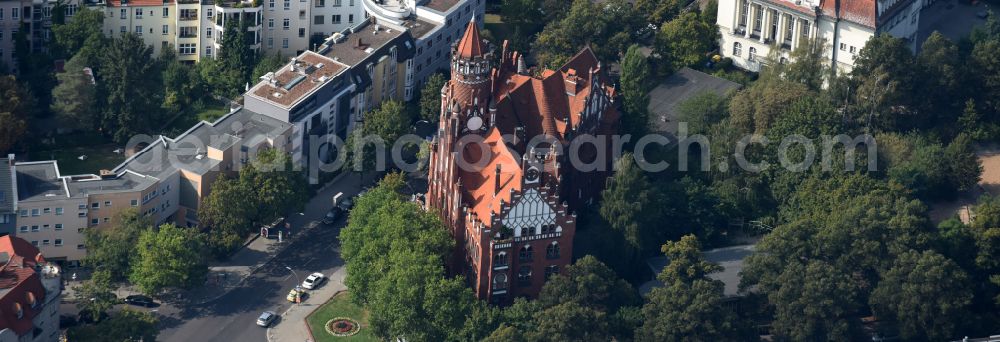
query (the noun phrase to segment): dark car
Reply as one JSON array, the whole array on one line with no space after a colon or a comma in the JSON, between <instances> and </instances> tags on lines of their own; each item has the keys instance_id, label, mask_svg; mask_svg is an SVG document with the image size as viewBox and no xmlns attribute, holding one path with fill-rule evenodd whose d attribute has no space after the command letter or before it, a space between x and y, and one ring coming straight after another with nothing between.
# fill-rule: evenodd
<instances>
[{"instance_id":1,"label":"dark car","mask_svg":"<svg viewBox=\"0 0 1000 342\"><path fill-rule=\"evenodd\" d=\"M153 299L147 296L141 295L130 295L125 298L124 301L127 304L138 306L149 307L154 307L159 305L153 301Z\"/></svg>"},{"instance_id":2,"label":"dark car","mask_svg":"<svg viewBox=\"0 0 1000 342\"><path fill-rule=\"evenodd\" d=\"M328 212L324 217L322 221L323 224L327 224L328 225L332 224L338 220L341 215L341 209L337 207L335 207L328 211Z\"/></svg>"}]
</instances>

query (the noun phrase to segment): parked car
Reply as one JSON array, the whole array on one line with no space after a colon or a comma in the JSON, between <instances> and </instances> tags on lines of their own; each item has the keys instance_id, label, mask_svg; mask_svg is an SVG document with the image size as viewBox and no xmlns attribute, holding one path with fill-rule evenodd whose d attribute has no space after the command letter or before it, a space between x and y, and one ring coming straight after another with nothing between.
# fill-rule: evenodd
<instances>
[{"instance_id":1,"label":"parked car","mask_svg":"<svg viewBox=\"0 0 1000 342\"><path fill-rule=\"evenodd\" d=\"M130 295L125 298L124 301L127 304L138 306L149 307L154 307L158 305L153 299L147 296L141 295Z\"/></svg>"},{"instance_id":2,"label":"parked car","mask_svg":"<svg viewBox=\"0 0 1000 342\"><path fill-rule=\"evenodd\" d=\"M265 311L261 313L256 322L257 325L263 327L269 327L274 321L277 317L276 313L272 311Z\"/></svg>"},{"instance_id":3,"label":"parked car","mask_svg":"<svg viewBox=\"0 0 1000 342\"><path fill-rule=\"evenodd\" d=\"M353 199L351 198L344 198L338 205L338 206L341 210L345 212L349 212L353 207Z\"/></svg>"},{"instance_id":4,"label":"parked car","mask_svg":"<svg viewBox=\"0 0 1000 342\"><path fill-rule=\"evenodd\" d=\"M341 209L337 207L333 207L335 208L330 209L324 217L322 221L323 224L331 225L337 221L341 215L340 216Z\"/></svg>"},{"instance_id":5,"label":"parked car","mask_svg":"<svg viewBox=\"0 0 1000 342\"><path fill-rule=\"evenodd\" d=\"M320 286L321 284L325 282L326 278L324 274L317 272L309 275L303 282L302 287L310 290Z\"/></svg>"}]
</instances>

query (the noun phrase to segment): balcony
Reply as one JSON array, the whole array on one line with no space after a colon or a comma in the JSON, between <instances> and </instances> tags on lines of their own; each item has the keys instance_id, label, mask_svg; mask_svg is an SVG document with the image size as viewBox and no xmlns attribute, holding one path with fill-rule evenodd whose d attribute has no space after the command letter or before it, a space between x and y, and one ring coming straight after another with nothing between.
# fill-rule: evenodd
<instances>
[{"instance_id":1,"label":"balcony","mask_svg":"<svg viewBox=\"0 0 1000 342\"><path fill-rule=\"evenodd\" d=\"M198 20L197 14L193 16L179 16L178 19L180 21L191 21Z\"/></svg>"},{"instance_id":2,"label":"balcony","mask_svg":"<svg viewBox=\"0 0 1000 342\"><path fill-rule=\"evenodd\" d=\"M377 17L378 19L397 24L401 23L402 20L410 16L411 11L402 0L362 0L362 3L366 11Z\"/></svg>"},{"instance_id":3,"label":"balcony","mask_svg":"<svg viewBox=\"0 0 1000 342\"><path fill-rule=\"evenodd\" d=\"M199 0L177 0L176 2L179 4L199 4L202 2ZM166 1L165 2L166 4Z\"/></svg>"}]
</instances>

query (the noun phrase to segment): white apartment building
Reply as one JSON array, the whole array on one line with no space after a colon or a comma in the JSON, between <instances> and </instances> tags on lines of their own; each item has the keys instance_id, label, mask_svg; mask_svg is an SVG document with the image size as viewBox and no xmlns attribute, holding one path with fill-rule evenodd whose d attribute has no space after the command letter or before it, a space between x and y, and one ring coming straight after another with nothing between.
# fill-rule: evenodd
<instances>
[{"instance_id":1,"label":"white apartment building","mask_svg":"<svg viewBox=\"0 0 1000 342\"><path fill-rule=\"evenodd\" d=\"M254 7L254 1L244 1L202 2L198 0L115 0L105 3L99 3L95 8L106 13L103 26L108 36L120 35L126 32L133 32L140 36L149 45L154 46L154 55L171 45L176 50L180 61L195 62L204 57L214 58L221 47L221 37L226 20L242 18L247 26L247 30L252 33L251 49L260 49L262 14L261 6Z\"/></svg>"},{"instance_id":2,"label":"white apartment building","mask_svg":"<svg viewBox=\"0 0 1000 342\"><path fill-rule=\"evenodd\" d=\"M449 70L450 52L451 46L461 39L467 23L474 17L482 18L485 12L485 0L357 0L362 2L367 12L379 21L406 27L421 34L413 34L416 41L416 51L413 62L415 84L423 84L433 72ZM481 26L482 20L478 20Z\"/></svg>"},{"instance_id":3,"label":"white apartment building","mask_svg":"<svg viewBox=\"0 0 1000 342\"><path fill-rule=\"evenodd\" d=\"M56 0L40 0L36 1L26 0L0 0L0 63L6 66L8 71L17 74L17 63L15 57L15 38L20 30L28 30L27 39L34 53L44 51L51 39L51 28L52 8L56 5ZM70 20L79 9L79 0L67 0L65 11L66 20Z\"/></svg>"},{"instance_id":4,"label":"white apartment building","mask_svg":"<svg viewBox=\"0 0 1000 342\"><path fill-rule=\"evenodd\" d=\"M717 23L721 32L720 47L722 56L731 58L737 66L752 71L759 71L763 59L776 49L780 59L787 59L791 50L800 47L804 40L823 39L828 46L825 52L832 67L839 73L847 73L853 69L855 59L868 40L876 34L884 33L908 40L912 50L919 43L915 41L919 18L921 2L913 0L721 0L719 4Z\"/></svg>"}]
</instances>

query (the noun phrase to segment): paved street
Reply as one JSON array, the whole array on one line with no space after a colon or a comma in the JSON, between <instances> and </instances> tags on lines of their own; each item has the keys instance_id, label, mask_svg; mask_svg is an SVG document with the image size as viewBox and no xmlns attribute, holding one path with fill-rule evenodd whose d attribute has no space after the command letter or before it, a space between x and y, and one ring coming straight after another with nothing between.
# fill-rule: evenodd
<instances>
[{"instance_id":1,"label":"paved street","mask_svg":"<svg viewBox=\"0 0 1000 342\"><path fill-rule=\"evenodd\" d=\"M162 341L266 341L266 329L255 325L256 317L263 311L270 310L280 313L285 312L292 304L285 300L286 294L311 272L321 272L329 276L336 274L340 278L333 278L323 287L330 287L342 281L343 272L337 272L343 264L336 249L338 244L337 236L344 223L343 219L331 226L317 224L332 205L331 197L339 191L352 196L360 190L362 184L356 173L344 176L310 200L303 215L293 215L289 220L294 232L302 232L301 228L313 224L319 225L293 238L288 246L273 259L248 278L242 285L217 299L204 304L181 308L165 305L157 309L164 327L158 339ZM279 319L276 324L286 324ZM299 321L287 324L303 324ZM290 267L294 272L290 272L286 267Z\"/></svg>"}]
</instances>

